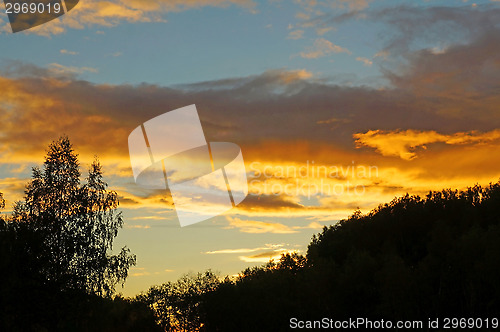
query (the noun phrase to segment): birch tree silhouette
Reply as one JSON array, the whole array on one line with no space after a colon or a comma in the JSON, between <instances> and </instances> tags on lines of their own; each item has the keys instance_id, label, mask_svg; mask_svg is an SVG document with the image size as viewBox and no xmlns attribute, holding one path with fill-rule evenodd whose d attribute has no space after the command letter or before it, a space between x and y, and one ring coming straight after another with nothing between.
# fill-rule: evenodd
<instances>
[{"instance_id":1,"label":"birch tree silhouette","mask_svg":"<svg viewBox=\"0 0 500 332\"><path fill-rule=\"evenodd\" d=\"M72 289L84 290L89 293L107 297L114 293L116 284L123 283L128 275L129 267L135 265L136 257L124 246L117 255L110 254L114 240L123 224L122 213L117 213L118 199L116 192L107 190L107 184L103 179L102 169L97 159L91 165L84 183L81 185L78 157L67 137L62 137L50 145L42 168L34 167L32 173L32 180L27 184L24 199L15 204L12 219L14 227L26 229L36 234L37 241L32 241L27 248L35 257L41 267L40 273L50 282L57 284L61 290Z\"/></svg>"}]
</instances>

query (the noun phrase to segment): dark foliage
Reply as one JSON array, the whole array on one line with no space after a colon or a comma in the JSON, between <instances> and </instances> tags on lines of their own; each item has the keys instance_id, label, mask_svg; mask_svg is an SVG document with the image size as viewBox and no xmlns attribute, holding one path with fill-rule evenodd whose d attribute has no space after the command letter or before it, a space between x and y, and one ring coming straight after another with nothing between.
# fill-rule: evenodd
<instances>
[{"instance_id":1,"label":"dark foliage","mask_svg":"<svg viewBox=\"0 0 500 332\"><path fill-rule=\"evenodd\" d=\"M220 284L219 277L209 270L204 273L192 274L187 274L183 276L175 282L168 282L159 286L154 286L149 289L147 293L139 295L135 298L137 302L145 304L153 310L157 319L157 323L165 331L182 331L191 332L205 330L205 324L207 317L206 305L207 295L215 291Z\"/></svg>"},{"instance_id":2,"label":"dark foliage","mask_svg":"<svg viewBox=\"0 0 500 332\"><path fill-rule=\"evenodd\" d=\"M68 139L64 137L50 145L42 170L34 167L32 179L26 187L24 200L15 204L13 215L0 218L0 331L156 331L160 329L155 323L152 311L144 304L117 297L112 298L116 284L124 282L130 266L135 264L135 256L130 254L128 248L123 248L118 255L111 255L112 243L122 223L121 215L115 213L118 202L116 193L106 190L107 184L103 182L101 168L97 161L92 164L85 184L81 185L78 161ZM0 193L0 208L4 207L4 200Z\"/></svg>"},{"instance_id":3,"label":"dark foliage","mask_svg":"<svg viewBox=\"0 0 500 332\"><path fill-rule=\"evenodd\" d=\"M498 282L500 273L500 183L485 187L475 186L463 191L446 190L439 192L430 192L425 198L407 195L380 206L366 215L356 212L348 219L324 229L310 243L306 257L294 254L282 256L281 261L243 271L236 280L227 279L207 292L200 291L196 298L201 299L195 307L199 311L203 330L212 331L273 331L288 330L290 317L306 320L319 320L327 316L338 320L361 317L376 320L424 320L439 317L497 317L500 312L500 287ZM169 299L169 292L157 293L156 301ZM154 288L147 294L151 298ZM156 312L160 319L164 313Z\"/></svg>"}]
</instances>

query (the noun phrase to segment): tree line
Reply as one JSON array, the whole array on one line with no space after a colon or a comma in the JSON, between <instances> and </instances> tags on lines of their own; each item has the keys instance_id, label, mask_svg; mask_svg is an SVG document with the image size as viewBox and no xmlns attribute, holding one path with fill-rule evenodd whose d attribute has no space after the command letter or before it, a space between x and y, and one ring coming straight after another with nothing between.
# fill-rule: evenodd
<instances>
[{"instance_id":1,"label":"tree line","mask_svg":"<svg viewBox=\"0 0 500 332\"><path fill-rule=\"evenodd\" d=\"M497 319L500 312L500 182L484 187L476 185L463 191L453 190L434 191L425 196L405 195L380 206L364 215L359 211L335 225L323 228L322 232L314 236L305 255L285 254L278 260L242 271L236 279L221 280L214 277L211 271L185 277L177 282L153 287L135 299L154 310L158 322L165 331L286 331L292 316L300 320L320 320L324 317L345 320L358 317L374 320L426 320L445 317ZM185 321L185 317L197 317Z\"/></svg>"}]
</instances>

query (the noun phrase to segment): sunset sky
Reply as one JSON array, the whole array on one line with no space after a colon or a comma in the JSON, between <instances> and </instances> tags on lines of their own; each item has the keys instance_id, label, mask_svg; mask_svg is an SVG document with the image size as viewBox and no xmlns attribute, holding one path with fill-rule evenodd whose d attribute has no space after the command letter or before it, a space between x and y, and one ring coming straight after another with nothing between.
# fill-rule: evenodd
<instances>
[{"instance_id":1,"label":"sunset sky","mask_svg":"<svg viewBox=\"0 0 500 332\"><path fill-rule=\"evenodd\" d=\"M7 201L7 214L15 201L21 199L33 166L41 165L48 144L62 135L68 135L80 157L83 175L96 154L102 163L109 188L119 193L125 223L115 243L116 250L126 244L137 256L137 266L132 269L122 294L132 296L155 284L177 279L181 274L212 268L223 276L236 274L246 267L262 264L284 252L305 253L312 235L348 216L358 207L363 213L404 193L424 195L430 190L462 187L499 181L500 173L500 1L286 0L109 0L81 0L77 7L60 18L22 33L12 33L3 5L0 26L0 189ZM195 103L208 141L238 143L245 162L250 193L240 205L220 216L181 229L172 202L163 190L147 190L135 184L129 157L128 135L139 125L160 114Z\"/></svg>"}]
</instances>

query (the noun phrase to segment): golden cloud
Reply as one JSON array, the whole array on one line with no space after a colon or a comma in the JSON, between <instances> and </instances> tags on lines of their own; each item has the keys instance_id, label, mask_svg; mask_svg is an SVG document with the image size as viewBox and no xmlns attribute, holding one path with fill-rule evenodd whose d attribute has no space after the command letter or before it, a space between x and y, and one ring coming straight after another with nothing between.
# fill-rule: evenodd
<instances>
[{"instance_id":1,"label":"golden cloud","mask_svg":"<svg viewBox=\"0 0 500 332\"><path fill-rule=\"evenodd\" d=\"M248 220L243 220L239 218L235 218L227 217L229 224L228 228L236 228L245 233L252 233L256 234L265 233L274 233L281 234L296 233L297 231L293 229L286 225L275 222L268 222Z\"/></svg>"},{"instance_id":2,"label":"golden cloud","mask_svg":"<svg viewBox=\"0 0 500 332\"><path fill-rule=\"evenodd\" d=\"M402 131L398 130L394 131L371 130L365 133L358 133L353 135L358 146L366 146L375 148L380 153L385 156L397 156L406 160L411 160L417 157L417 153L413 149L420 147L426 150L426 144L436 143L440 142L451 145L477 144L491 142L500 139L500 130L495 130L483 133L477 131L459 132L449 135L440 134L435 131L424 131L410 130Z\"/></svg>"}]
</instances>

